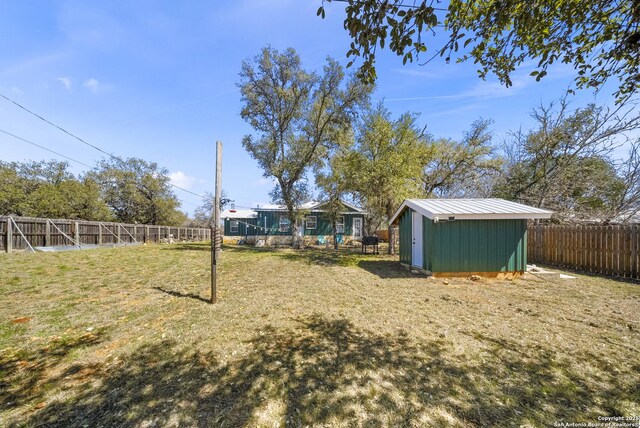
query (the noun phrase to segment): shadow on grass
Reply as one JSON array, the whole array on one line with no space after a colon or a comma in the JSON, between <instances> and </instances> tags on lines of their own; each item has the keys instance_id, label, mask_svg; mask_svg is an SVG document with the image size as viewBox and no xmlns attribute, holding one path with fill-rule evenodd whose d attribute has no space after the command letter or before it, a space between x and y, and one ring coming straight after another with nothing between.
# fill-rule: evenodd
<instances>
[{"instance_id":1,"label":"shadow on grass","mask_svg":"<svg viewBox=\"0 0 640 428\"><path fill-rule=\"evenodd\" d=\"M210 248L211 246L209 242L185 242L181 243L178 243L163 245L162 249L166 251L205 251L210 252Z\"/></svg>"},{"instance_id":2,"label":"shadow on grass","mask_svg":"<svg viewBox=\"0 0 640 428\"><path fill-rule=\"evenodd\" d=\"M103 341L105 333L104 328L91 332L84 332L78 335L68 334L53 338L47 345L35 349L21 348L14 348L0 350L0 409L11 409L43 399L50 383L48 377L48 371L56 367L68 355L80 349L98 344Z\"/></svg>"},{"instance_id":3,"label":"shadow on grass","mask_svg":"<svg viewBox=\"0 0 640 428\"><path fill-rule=\"evenodd\" d=\"M158 286L154 287L151 287L156 290L170 295L175 297L184 298L188 298L208 303L211 301L196 294L190 293L185 293L177 291L172 290L168 290Z\"/></svg>"},{"instance_id":4,"label":"shadow on grass","mask_svg":"<svg viewBox=\"0 0 640 428\"><path fill-rule=\"evenodd\" d=\"M357 266L383 279L394 278L412 278L419 277L418 275L414 275L400 265L399 261L381 260L363 260L358 262Z\"/></svg>"},{"instance_id":5,"label":"shadow on grass","mask_svg":"<svg viewBox=\"0 0 640 428\"><path fill-rule=\"evenodd\" d=\"M276 252L275 255L282 258L290 261L294 261L323 266L356 266L361 259L367 257L372 257L372 255L363 255L353 250L347 249L341 249L337 250L329 249L301 249L299 250L284 252Z\"/></svg>"},{"instance_id":6,"label":"shadow on grass","mask_svg":"<svg viewBox=\"0 0 640 428\"><path fill-rule=\"evenodd\" d=\"M414 344L402 331L392 335L379 334L357 328L346 319L327 319L318 315L298 319L295 328L278 329L264 326L248 343L249 352L228 363L221 363L213 353L187 350L169 342L142 346L117 366L102 367L93 382L68 394L66 401L55 401L31 414L27 420L15 421L14 425L66 427L71 426L229 426L236 427L269 425L302 426L444 426L549 425L556 421L595 421L598 414L611 415L621 414L620 403L633 397L628 385L619 383L621 375L612 368L594 382L569 363L556 360L554 353L481 336L476 338L487 346L481 357L448 353L451 346L443 339ZM65 382L64 373L56 382Z\"/></svg>"}]
</instances>

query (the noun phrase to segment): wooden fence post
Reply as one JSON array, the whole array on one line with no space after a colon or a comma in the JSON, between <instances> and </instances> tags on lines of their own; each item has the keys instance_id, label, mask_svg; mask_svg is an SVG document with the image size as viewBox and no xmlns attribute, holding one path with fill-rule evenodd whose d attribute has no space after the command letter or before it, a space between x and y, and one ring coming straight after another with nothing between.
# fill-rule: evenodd
<instances>
[{"instance_id":1,"label":"wooden fence post","mask_svg":"<svg viewBox=\"0 0 640 428\"><path fill-rule=\"evenodd\" d=\"M77 244L79 245L80 243L80 237L79 222L75 221L77 222L74 222L74 238Z\"/></svg>"},{"instance_id":2,"label":"wooden fence post","mask_svg":"<svg viewBox=\"0 0 640 428\"><path fill-rule=\"evenodd\" d=\"M7 253L11 253L13 249L13 231L12 226L13 226L11 217L9 216L7 217L6 218L6 245L5 249Z\"/></svg>"},{"instance_id":3,"label":"wooden fence post","mask_svg":"<svg viewBox=\"0 0 640 428\"><path fill-rule=\"evenodd\" d=\"M45 240L44 245L45 247L50 246L52 246L51 237L51 225L49 220L47 218L45 225Z\"/></svg>"}]
</instances>

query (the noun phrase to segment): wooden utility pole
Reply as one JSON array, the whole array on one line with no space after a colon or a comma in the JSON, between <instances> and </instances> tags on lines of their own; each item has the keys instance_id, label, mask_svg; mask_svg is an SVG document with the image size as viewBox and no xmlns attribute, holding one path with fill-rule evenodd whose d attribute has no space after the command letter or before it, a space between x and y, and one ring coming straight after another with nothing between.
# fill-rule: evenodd
<instances>
[{"instance_id":1,"label":"wooden utility pole","mask_svg":"<svg viewBox=\"0 0 640 428\"><path fill-rule=\"evenodd\" d=\"M221 182L222 168L222 142L217 140L216 157L216 172L215 187L214 210L213 223L211 226L211 302L212 304L217 302L217 262L220 256L221 248L220 219Z\"/></svg>"}]
</instances>

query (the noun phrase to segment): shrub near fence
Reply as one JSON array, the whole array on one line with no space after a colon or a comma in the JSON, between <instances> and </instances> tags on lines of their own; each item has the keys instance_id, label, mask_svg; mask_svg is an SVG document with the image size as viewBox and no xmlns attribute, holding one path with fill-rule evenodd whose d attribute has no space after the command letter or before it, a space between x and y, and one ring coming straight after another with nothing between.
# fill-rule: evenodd
<instances>
[{"instance_id":1,"label":"shrub near fence","mask_svg":"<svg viewBox=\"0 0 640 428\"><path fill-rule=\"evenodd\" d=\"M528 257L529 261L611 276L634 279L640 279L640 262L639 258L640 248L638 224L631 225L528 225Z\"/></svg>"},{"instance_id":2,"label":"shrub near fence","mask_svg":"<svg viewBox=\"0 0 640 428\"><path fill-rule=\"evenodd\" d=\"M32 247L45 247L65 245L74 245L66 235L80 244L96 245L140 242L157 243L170 238L181 241L201 241L210 239L210 230L205 228L192 228L118 223L62 219L53 219L22 217L11 217L18 228L14 225L9 228L10 218L0 215L0 251L24 250L30 248L20 233L21 232Z\"/></svg>"}]
</instances>

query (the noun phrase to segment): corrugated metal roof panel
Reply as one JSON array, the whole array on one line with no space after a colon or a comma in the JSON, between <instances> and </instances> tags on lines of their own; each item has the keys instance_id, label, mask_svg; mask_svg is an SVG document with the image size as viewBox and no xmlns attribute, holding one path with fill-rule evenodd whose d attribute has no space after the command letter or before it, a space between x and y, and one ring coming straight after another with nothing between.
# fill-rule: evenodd
<instances>
[{"instance_id":1,"label":"corrugated metal roof panel","mask_svg":"<svg viewBox=\"0 0 640 428\"><path fill-rule=\"evenodd\" d=\"M221 213L221 218L256 218L258 214L254 211L249 209L244 209L242 210L226 210Z\"/></svg>"},{"instance_id":2,"label":"corrugated metal roof panel","mask_svg":"<svg viewBox=\"0 0 640 428\"><path fill-rule=\"evenodd\" d=\"M475 199L406 199L392 218L391 223L395 222L399 214L407 207L411 208L430 219L446 220L450 217L457 219L524 219L547 218L551 216L552 212L550 211L496 198L479 198Z\"/></svg>"}]
</instances>

